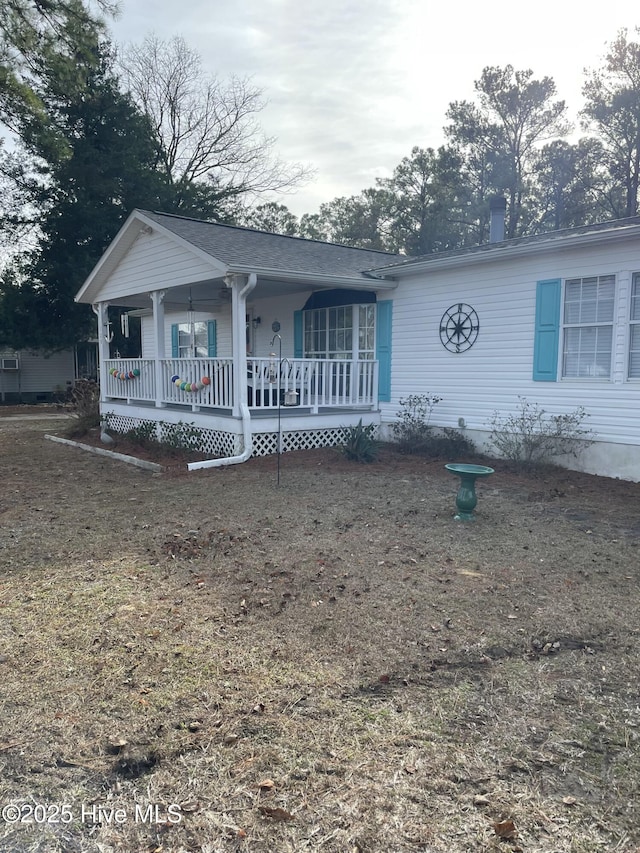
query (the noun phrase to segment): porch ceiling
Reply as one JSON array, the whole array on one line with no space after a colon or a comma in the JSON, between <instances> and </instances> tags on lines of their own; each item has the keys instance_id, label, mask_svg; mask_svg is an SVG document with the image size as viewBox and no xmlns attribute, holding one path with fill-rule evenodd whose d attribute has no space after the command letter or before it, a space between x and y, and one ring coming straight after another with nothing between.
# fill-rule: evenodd
<instances>
[{"instance_id":1,"label":"porch ceiling","mask_svg":"<svg viewBox=\"0 0 640 853\"><path fill-rule=\"evenodd\" d=\"M221 306L231 304L231 290L226 287L222 278L205 281L198 281L166 290L164 302L166 308L187 310L190 299L197 310L219 310ZM285 296L297 293L340 288L353 289L354 283L340 285L334 281L325 283L305 280L283 280L276 277L258 275L257 284L251 295L251 300ZM151 310L151 302L150 293L144 293L119 298L117 305L123 308ZM391 283L372 280L365 289L372 291L388 290Z\"/></svg>"}]
</instances>

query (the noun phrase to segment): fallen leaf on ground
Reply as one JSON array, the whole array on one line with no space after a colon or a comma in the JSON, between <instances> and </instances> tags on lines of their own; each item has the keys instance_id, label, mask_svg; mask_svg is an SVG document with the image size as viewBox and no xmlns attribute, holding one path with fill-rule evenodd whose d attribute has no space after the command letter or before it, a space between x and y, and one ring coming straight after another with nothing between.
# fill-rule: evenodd
<instances>
[{"instance_id":1,"label":"fallen leaf on ground","mask_svg":"<svg viewBox=\"0 0 640 853\"><path fill-rule=\"evenodd\" d=\"M265 816L277 821L289 821L294 819L292 814L280 807L276 807L274 808L266 806L260 806L259 811Z\"/></svg>"},{"instance_id":2,"label":"fallen leaf on ground","mask_svg":"<svg viewBox=\"0 0 640 853\"><path fill-rule=\"evenodd\" d=\"M513 821L511 819L499 822L494 822L493 827L496 835L502 839L511 840L517 836L517 830Z\"/></svg>"},{"instance_id":3,"label":"fallen leaf on ground","mask_svg":"<svg viewBox=\"0 0 640 853\"><path fill-rule=\"evenodd\" d=\"M259 782L258 785L259 789L265 791L270 791L274 789L275 785L274 781L270 778L266 778Z\"/></svg>"}]
</instances>

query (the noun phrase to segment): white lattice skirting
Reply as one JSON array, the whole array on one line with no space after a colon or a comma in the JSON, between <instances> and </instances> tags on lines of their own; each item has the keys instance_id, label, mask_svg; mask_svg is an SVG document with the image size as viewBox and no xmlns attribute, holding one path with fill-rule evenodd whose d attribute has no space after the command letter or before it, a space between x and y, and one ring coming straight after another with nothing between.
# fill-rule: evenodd
<instances>
[{"instance_id":1,"label":"white lattice skirting","mask_svg":"<svg viewBox=\"0 0 640 853\"><path fill-rule=\"evenodd\" d=\"M323 429L282 432L281 439L281 452L312 449L339 445L345 441L347 427L335 427ZM189 440L189 448L203 452L212 457L228 457L240 454L242 450L242 437L234 433L217 430L199 429L193 429L193 438ZM175 435L175 425L113 414L108 417L108 430L114 433L123 434L133 430L146 432L151 431L160 443ZM278 434L272 432L253 434L253 456L264 456L278 453Z\"/></svg>"}]
</instances>

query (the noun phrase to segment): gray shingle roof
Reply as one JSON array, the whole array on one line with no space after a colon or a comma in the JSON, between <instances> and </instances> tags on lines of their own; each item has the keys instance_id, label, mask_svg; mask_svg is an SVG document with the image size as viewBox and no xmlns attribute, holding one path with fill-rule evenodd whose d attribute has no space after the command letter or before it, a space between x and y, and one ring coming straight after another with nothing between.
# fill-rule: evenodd
<instances>
[{"instance_id":1,"label":"gray shingle roof","mask_svg":"<svg viewBox=\"0 0 640 853\"><path fill-rule=\"evenodd\" d=\"M344 277L352 277L359 280L368 280L363 271L406 259L407 257L386 252L356 248L258 231L253 229L221 224L161 213L142 210L142 214L230 267L266 269Z\"/></svg>"},{"instance_id":2,"label":"gray shingle roof","mask_svg":"<svg viewBox=\"0 0 640 853\"><path fill-rule=\"evenodd\" d=\"M588 225L556 230L533 235L516 238L494 243L489 243L458 249L419 256L406 257L398 256L395 260L378 264L378 269L385 272L388 268L390 273L404 269L409 269L414 265L420 265L431 262L435 263L448 258L462 258L473 256L500 255L522 247L540 245L555 245L569 241L574 238L592 234L614 232L619 233L625 229L636 228L640 225L640 216L626 218Z\"/></svg>"}]
</instances>

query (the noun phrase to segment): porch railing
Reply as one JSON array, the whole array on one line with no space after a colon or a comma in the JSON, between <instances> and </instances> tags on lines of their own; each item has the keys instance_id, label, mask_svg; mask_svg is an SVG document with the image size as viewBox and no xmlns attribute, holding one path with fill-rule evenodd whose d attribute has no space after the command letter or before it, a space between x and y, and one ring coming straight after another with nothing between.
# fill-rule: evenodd
<instances>
[{"instance_id":1,"label":"porch railing","mask_svg":"<svg viewBox=\"0 0 640 853\"><path fill-rule=\"evenodd\" d=\"M194 407L233 408L232 359L200 359L184 358L180 359L165 359L161 361L162 375L161 387L156 395L155 364L154 359L111 359L106 362L106 387L103 391L103 397L166 404L176 404Z\"/></svg>"},{"instance_id":2,"label":"porch railing","mask_svg":"<svg viewBox=\"0 0 640 853\"><path fill-rule=\"evenodd\" d=\"M156 396L155 389L155 363L153 359L129 359L119 358L106 361L106 388L102 389L102 397L143 401L155 401Z\"/></svg>"},{"instance_id":3,"label":"porch railing","mask_svg":"<svg viewBox=\"0 0 640 853\"><path fill-rule=\"evenodd\" d=\"M339 407L374 406L377 402L378 382L378 362L373 360L305 359L247 358L247 390L249 408L256 410L275 409L279 406L297 406L313 409ZM106 361L106 385L101 395L106 398L189 406L193 409L204 408L233 409L233 364L230 358L174 358L161 360L161 389L156 388L155 360L151 359L119 359Z\"/></svg>"},{"instance_id":4,"label":"porch railing","mask_svg":"<svg viewBox=\"0 0 640 853\"><path fill-rule=\"evenodd\" d=\"M233 408L233 364L231 359L217 358L176 358L162 360L163 388L161 402L213 408Z\"/></svg>"},{"instance_id":5,"label":"porch railing","mask_svg":"<svg viewBox=\"0 0 640 853\"><path fill-rule=\"evenodd\" d=\"M256 409L273 409L280 405L309 407L315 410L321 407L341 407L370 406L377 402L378 364L375 360L296 359L250 358L248 362L248 383L249 407Z\"/></svg>"}]
</instances>

